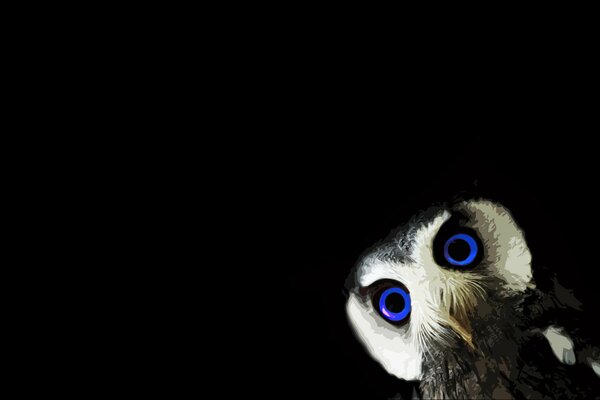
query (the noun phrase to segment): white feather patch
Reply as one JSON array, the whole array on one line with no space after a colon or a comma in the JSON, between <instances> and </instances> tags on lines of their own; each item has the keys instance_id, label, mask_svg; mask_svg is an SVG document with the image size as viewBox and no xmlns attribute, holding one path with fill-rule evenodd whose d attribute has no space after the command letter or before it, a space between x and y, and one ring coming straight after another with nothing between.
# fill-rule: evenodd
<instances>
[{"instance_id":1,"label":"white feather patch","mask_svg":"<svg viewBox=\"0 0 600 400\"><path fill-rule=\"evenodd\" d=\"M591 362L591 367L598 377L600 377L600 362L594 361Z\"/></svg>"},{"instance_id":2,"label":"white feather patch","mask_svg":"<svg viewBox=\"0 0 600 400\"><path fill-rule=\"evenodd\" d=\"M573 365L576 361L573 342L569 336L564 330L563 328L555 326L549 326L546 330L542 332L548 341L553 352L560 362L569 365Z\"/></svg>"}]
</instances>

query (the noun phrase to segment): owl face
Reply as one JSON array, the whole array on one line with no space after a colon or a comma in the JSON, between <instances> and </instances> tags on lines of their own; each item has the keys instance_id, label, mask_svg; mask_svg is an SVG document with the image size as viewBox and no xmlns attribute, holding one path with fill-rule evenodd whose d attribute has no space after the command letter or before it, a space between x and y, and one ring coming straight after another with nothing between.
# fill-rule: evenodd
<instances>
[{"instance_id":1,"label":"owl face","mask_svg":"<svg viewBox=\"0 0 600 400\"><path fill-rule=\"evenodd\" d=\"M357 337L372 357L392 375L405 380L421 380L426 371L424 360L438 348L452 349L458 346L474 349L473 325L475 312L493 314L490 299L496 304L517 297L529 287L533 287L531 267L531 255L522 232L506 209L487 200L472 200L445 207L435 207L423 212L395 231L383 242L370 249L359 261L351 274L348 286L349 294L346 306L347 315Z\"/></svg>"}]
</instances>

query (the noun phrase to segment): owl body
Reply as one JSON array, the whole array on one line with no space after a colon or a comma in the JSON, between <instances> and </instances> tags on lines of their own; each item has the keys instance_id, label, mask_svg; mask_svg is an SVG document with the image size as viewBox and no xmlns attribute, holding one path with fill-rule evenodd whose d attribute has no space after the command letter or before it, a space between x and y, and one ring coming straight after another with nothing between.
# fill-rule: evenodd
<instances>
[{"instance_id":1,"label":"owl body","mask_svg":"<svg viewBox=\"0 0 600 400\"><path fill-rule=\"evenodd\" d=\"M600 355L584 332L573 333L577 326L565 327L559 316L569 313L573 321L580 305L570 292L555 282L551 290L543 291L536 287L532 256L522 231L506 208L487 200L471 200L433 207L417 215L363 255L352 272L347 283L348 294L347 313L354 332L367 351L389 373L400 379L417 383L419 398L553 398L574 397L597 398L600 380L595 369Z\"/></svg>"}]
</instances>

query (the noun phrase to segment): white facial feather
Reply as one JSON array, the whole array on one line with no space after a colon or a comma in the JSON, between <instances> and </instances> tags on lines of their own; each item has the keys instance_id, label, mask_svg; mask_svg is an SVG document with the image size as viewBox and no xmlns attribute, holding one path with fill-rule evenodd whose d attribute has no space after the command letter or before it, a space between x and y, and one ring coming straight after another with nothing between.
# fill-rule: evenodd
<instances>
[{"instance_id":1,"label":"white facial feather","mask_svg":"<svg viewBox=\"0 0 600 400\"><path fill-rule=\"evenodd\" d=\"M523 292L531 282L532 277L531 262L531 254L525 241L523 233L516 224L509 212L503 207L489 201L483 200L462 203L465 211L472 218L472 222L467 225L473 228L478 232L486 250L486 258L489 266L497 276L502 277L505 282L505 288L514 292Z\"/></svg>"},{"instance_id":2,"label":"white facial feather","mask_svg":"<svg viewBox=\"0 0 600 400\"><path fill-rule=\"evenodd\" d=\"M403 379L410 380L420 379L423 354L427 349L427 340L442 340L445 332L439 329L442 322L439 315L440 303L439 293L442 287L443 273L434 262L431 248L435 234L440 227L451 215L446 211L417 232L414 245L409 258L414 261L405 264L382 261L372 257L366 257L358 271L358 281L363 288L379 280L390 279L403 283L409 290L412 304L411 321L406 327L396 327L383 320L375 310L371 302L363 304L355 294L351 294L347 306L348 315L357 334L373 358L380 362L389 373Z\"/></svg>"},{"instance_id":3,"label":"white facial feather","mask_svg":"<svg viewBox=\"0 0 600 400\"><path fill-rule=\"evenodd\" d=\"M365 346L371 356L376 360L391 374L399 378L407 380L416 380L421 378L422 355L415 339L415 332L411 327L395 328L384 321L375 313L370 304L364 305L355 294L351 294L347 304L347 313L352 323L356 334Z\"/></svg>"}]
</instances>

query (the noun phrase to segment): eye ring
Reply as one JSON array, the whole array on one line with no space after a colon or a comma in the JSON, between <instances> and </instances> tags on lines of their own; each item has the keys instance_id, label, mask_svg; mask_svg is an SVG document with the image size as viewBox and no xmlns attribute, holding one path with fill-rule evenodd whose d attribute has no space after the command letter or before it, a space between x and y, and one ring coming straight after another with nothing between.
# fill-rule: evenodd
<instances>
[{"instance_id":1,"label":"eye ring","mask_svg":"<svg viewBox=\"0 0 600 400\"><path fill-rule=\"evenodd\" d=\"M445 242L444 247L444 256L447 261L452 265L459 266L467 266L474 261L478 254L478 246L476 240L471 236L467 234L463 233L459 233L452 236ZM450 245L457 241L462 241L466 243L469 247L469 253L467 257L463 260L457 260L452 257L449 253L449 249Z\"/></svg>"},{"instance_id":2,"label":"eye ring","mask_svg":"<svg viewBox=\"0 0 600 400\"><path fill-rule=\"evenodd\" d=\"M379 311L388 321L395 322L400 322L404 320L410 314L411 310L411 301L409 293L403 289L399 287L391 287L382 292L378 303L379 307ZM404 307L398 312L392 312L388 307L386 303L390 295L397 294L401 296L404 302Z\"/></svg>"}]
</instances>

